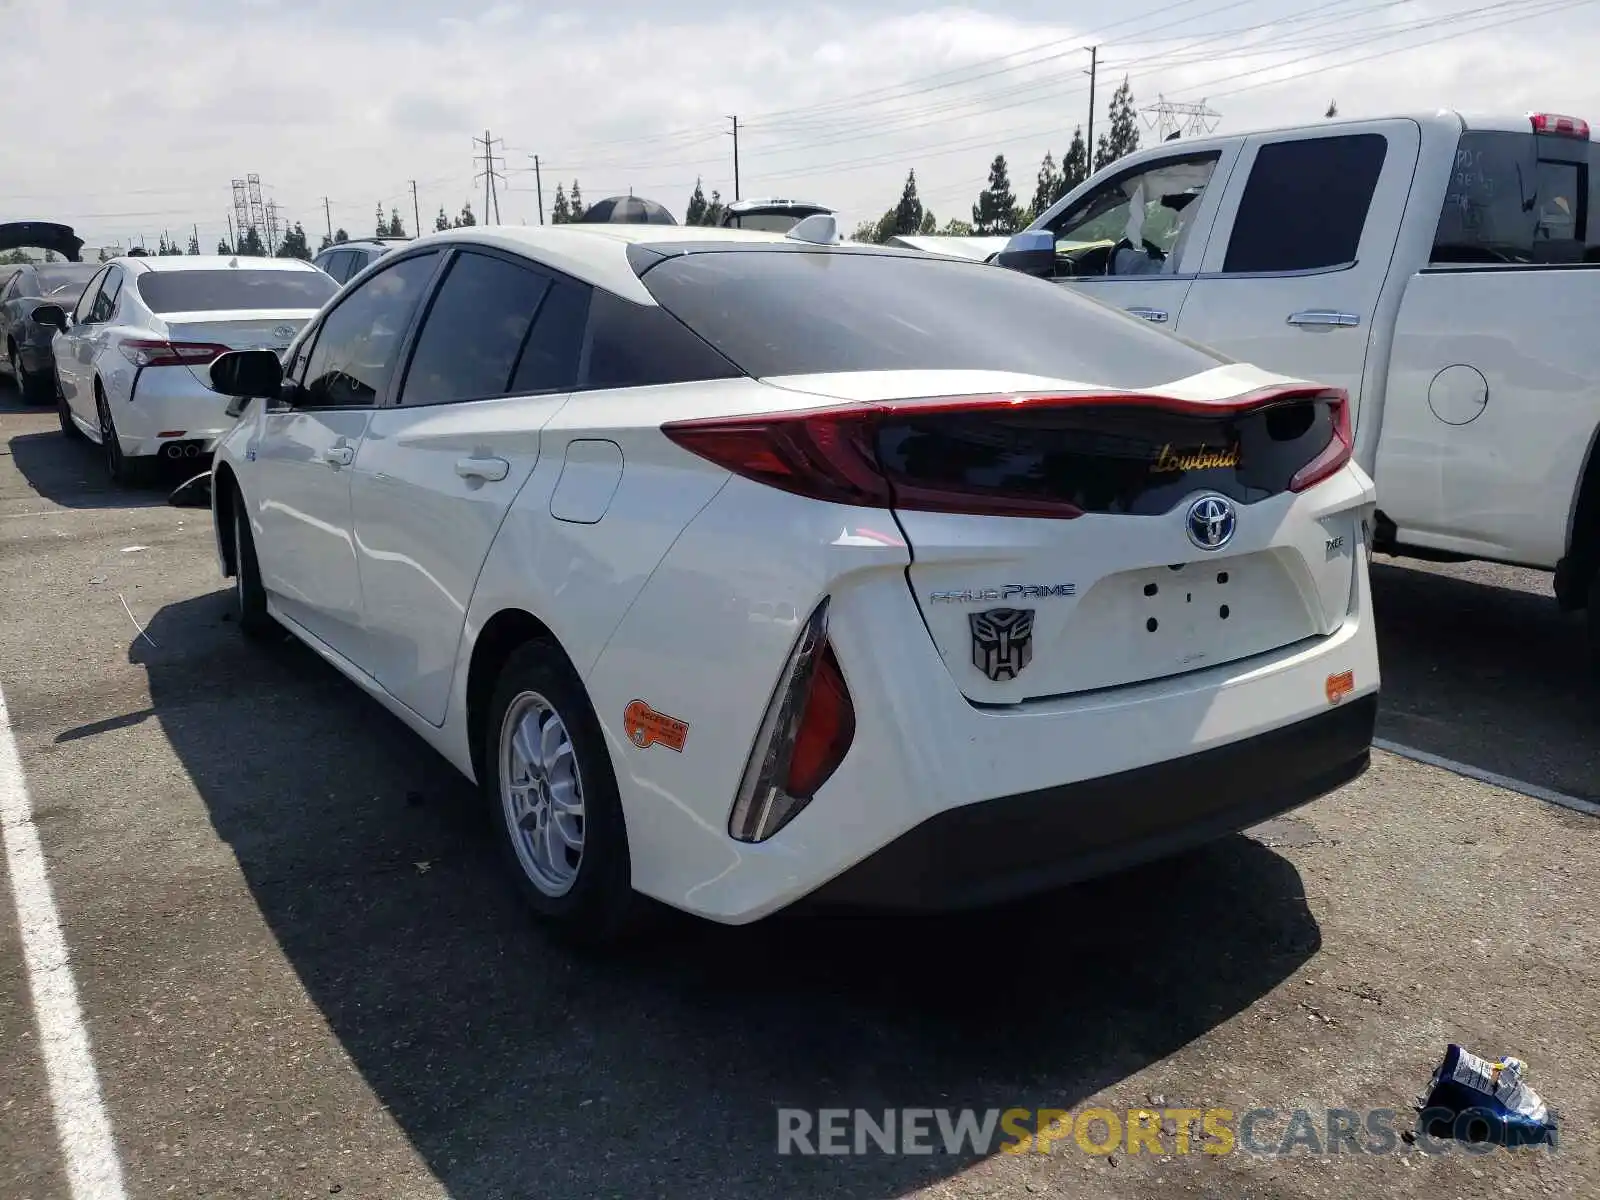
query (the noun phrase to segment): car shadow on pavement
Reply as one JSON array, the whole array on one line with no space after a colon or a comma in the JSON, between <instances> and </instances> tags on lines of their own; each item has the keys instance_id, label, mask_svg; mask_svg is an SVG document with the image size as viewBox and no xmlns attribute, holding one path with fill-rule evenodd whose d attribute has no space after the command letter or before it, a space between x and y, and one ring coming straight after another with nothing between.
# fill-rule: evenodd
<instances>
[{"instance_id":1,"label":"car shadow on pavement","mask_svg":"<svg viewBox=\"0 0 1600 1200\"><path fill-rule=\"evenodd\" d=\"M1562 614L1548 590L1541 593L1493 583L1495 568L1485 569L1486 581L1378 560L1371 569L1383 685L1377 736L1431 754L1581 798L1600 801L1600 695L1589 669L1583 614ZM1512 578L1531 578L1523 572L1510 572Z\"/></svg>"},{"instance_id":2,"label":"car shadow on pavement","mask_svg":"<svg viewBox=\"0 0 1600 1200\"><path fill-rule=\"evenodd\" d=\"M147 671L153 713L199 791L290 966L377 1097L454 1196L895 1196L961 1172L972 1154L779 1157L777 1108L1067 1108L1170 1055L1278 986L1321 947L1295 867L1259 842L1237 835L1180 859L996 911L944 918L784 917L736 930L672 915L627 952L578 954L559 947L531 922L506 880L472 787L385 712L297 643L250 646L234 630L225 592L164 607L129 652Z\"/></svg>"},{"instance_id":3,"label":"car shadow on pavement","mask_svg":"<svg viewBox=\"0 0 1600 1200\"><path fill-rule=\"evenodd\" d=\"M148 480L135 486L119 485L109 479L100 448L85 440L69 440L57 428L46 432L18 434L7 443L18 471L41 498L66 508L138 508L164 505L171 490L187 477L207 465L207 460L187 460L190 470L175 469L161 463Z\"/></svg>"}]
</instances>

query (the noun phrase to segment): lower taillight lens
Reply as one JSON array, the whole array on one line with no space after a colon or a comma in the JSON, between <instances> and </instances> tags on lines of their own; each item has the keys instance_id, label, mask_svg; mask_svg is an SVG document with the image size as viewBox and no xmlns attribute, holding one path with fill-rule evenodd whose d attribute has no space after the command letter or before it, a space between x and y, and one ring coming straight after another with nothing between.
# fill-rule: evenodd
<instances>
[{"instance_id":1,"label":"lower taillight lens","mask_svg":"<svg viewBox=\"0 0 1600 1200\"><path fill-rule=\"evenodd\" d=\"M803 628L764 717L731 814L729 832L740 841L759 842L771 837L808 804L841 764L854 739L856 713L843 675L827 636L828 602L824 599Z\"/></svg>"},{"instance_id":2,"label":"lower taillight lens","mask_svg":"<svg viewBox=\"0 0 1600 1200\"><path fill-rule=\"evenodd\" d=\"M213 344L169 341L150 339L128 339L119 344L119 350L127 360L139 367L167 366L176 365L203 366L208 365L222 354L228 352L228 347Z\"/></svg>"},{"instance_id":3,"label":"lower taillight lens","mask_svg":"<svg viewBox=\"0 0 1600 1200\"><path fill-rule=\"evenodd\" d=\"M1301 492L1330 477L1348 464L1353 456L1353 432L1348 395L1336 390L1326 396L1332 422L1332 435L1328 444L1321 452L1294 475L1289 486L1291 492Z\"/></svg>"}]
</instances>

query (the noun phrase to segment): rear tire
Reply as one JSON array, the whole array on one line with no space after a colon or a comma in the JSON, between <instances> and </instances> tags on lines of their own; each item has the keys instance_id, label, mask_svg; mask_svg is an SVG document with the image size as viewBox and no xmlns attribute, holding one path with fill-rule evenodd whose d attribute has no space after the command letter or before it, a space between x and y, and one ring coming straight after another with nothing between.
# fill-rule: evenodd
<instances>
[{"instance_id":1,"label":"rear tire","mask_svg":"<svg viewBox=\"0 0 1600 1200\"><path fill-rule=\"evenodd\" d=\"M12 346L9 358L9 364L15 385L24 403L31 404L41 404L48 403L50 391L49 379L43 375L28 373L24 368L17 350Z\"/></svg>"},{"instance_id":2,"label":"rear tire","mask_svg":"<svg viewBox=\"0 0 1600 1200\"><path fill-rule=\"evenodd\" d=\"M553 641L536 638L511 653L496 684L483 729L483 792L493 818L496 839L526 904L562 940L582 947L615 943L638 929L646 909L644 899L633 890L627 832L616 781L605 739L581 681Z\"/></svg>"},{"instance_id":3,"label":"rear tire","mask_svg":"<svg viewBox=\"0 0 1600 1200\"><path fill-rule=\"evenodd\" d=\"M74 420L58 377L55 377L55 393L61 429L64 436L70 440L85 440L85 436Z\"/></svg>"},{"instance_id":4,"label":"rear tire","mask_svg":"<svg viewBox=\"0 0 1600 1200\"><path fill-rule=\"evenodd\" d=\"M127 457L122 450L107 398L96 386L96 402L102 451L109 476L114 483L126 486L134 485L142 481L145 476L145 465L140 459Z\"/></svg>"},{"instance_id":5,"label":"rear tire","mask_svg":"<svg viewBox=\"0 0 1600 1200\"><path fill-rule=\"evenodd\" d=\"M276 625L267 610L265 591L262 583L244 498L236 486L232 494L230 508L231 514L235 578L234 592L237 622L242 633L253 639L264 639L275 633Z\"/></svg>"}]
</instances>

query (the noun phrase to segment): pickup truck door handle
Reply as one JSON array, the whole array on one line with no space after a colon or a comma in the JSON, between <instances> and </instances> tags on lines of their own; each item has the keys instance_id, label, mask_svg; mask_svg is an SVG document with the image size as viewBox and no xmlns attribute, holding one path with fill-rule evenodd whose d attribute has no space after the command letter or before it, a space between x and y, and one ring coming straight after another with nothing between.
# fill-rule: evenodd
<instances>
[{"instance_id":1,"label":"pickup truck door handle","mask_svg":"<svg viewBox=\"0 0 1600 1200\"><path fill-rule=\"evenodd\" d=\"M455 472L464 479L474 478L489 481L499 481L505 479L509 471L510 465L506 460L496 457L470 457L456 460Z\"/></svg>"},{"instance_id":2,"label":"pickup truck door handle","mask_svg":"<svg viewBox=\"0 0 1600 1200\"><path fill-rule=\"evenodd\" d=\"M1126 309L1128 313L1152 323L1165 323L1168 319L1167 311L1146 307L1133 306Z\"/></svg>"},{"instance_id":3,"label":"pickup truck door handle","mask_svg":"<svg viewBox=\"0 0 1600 1200\"><path fill-rule=\"evenodd\" d=\"M1287 319L1287 323L1301 327L1355 327L1360 325L1360 318L1358 314L1332 310L1315 309L1291 313Z\"/></svg>"},{"instance_id":4,"label":"pickup truck door handle","mask_svg":"<svg viewBox=\"0 0 1600 1200\"><path fill-rule=\"evenodd\" d=\"M347 446L334 446L324 451L323 458L331 466L348 466L353 462L355 455L354 448Z\"/></svg>"}]
</instances>

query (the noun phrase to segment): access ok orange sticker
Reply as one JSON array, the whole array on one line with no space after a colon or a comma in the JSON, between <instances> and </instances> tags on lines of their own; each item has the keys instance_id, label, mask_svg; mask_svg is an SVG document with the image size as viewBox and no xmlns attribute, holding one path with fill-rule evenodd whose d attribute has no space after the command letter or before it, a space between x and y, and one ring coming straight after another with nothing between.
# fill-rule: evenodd
<instances>
[{"instance_id":1,"label":"access ok orange sticker","mask_svg":"<svg viewBox=\"0 0 1600 1200\"><path fill-rule=\"evenodd\" d=\"M1327 676L1325 687L1326 696L1329 704L1337 704L1347 695L1353 691L1354 685L1353 671L1348 670Z\"/></svg>"},{"instance_id":2,"label":"access ok orange sticker","mask_svg":"<svg viewBox=\"0 0 1600 1200\"><path fill-rule=\"evenodd\" d=\"M646 749L653 745L660 745L677 752L682 752L689 728L687 723L655 710L641 700L635 699L627 707L624 715L625 729L630 742L639 749Z\"/></svg>"}]
</instances>

